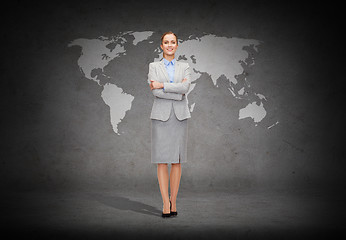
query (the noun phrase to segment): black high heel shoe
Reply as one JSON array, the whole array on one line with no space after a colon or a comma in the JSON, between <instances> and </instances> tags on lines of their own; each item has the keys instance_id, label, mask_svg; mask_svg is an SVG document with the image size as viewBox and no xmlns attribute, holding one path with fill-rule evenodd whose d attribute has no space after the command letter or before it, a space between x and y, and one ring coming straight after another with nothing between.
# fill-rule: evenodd
<instances>
[{"instance_id":1,"label":"black high heel shoe","mask_svg":"<svg viewBox=\"0 0 346 240\"><path fill-rule=\"evenodd\" d=\"M175 212L171 210L171 200L170 203L170 215L173 216L177 216L177 211L175 211Z\"/></svg>"},{"instance_id":2,"label":"black high heel shoe","mask_svg":"<svg viewBox=\"0 0 346 240\"><path fill-rule=\"evenodd\" d=\"M163 213L162 211L162 216L163 218L170 217L171 216L171 212L169 213ZM170 208L171 210L171 206L170 204Z\"/></svg>"}]
</instances>

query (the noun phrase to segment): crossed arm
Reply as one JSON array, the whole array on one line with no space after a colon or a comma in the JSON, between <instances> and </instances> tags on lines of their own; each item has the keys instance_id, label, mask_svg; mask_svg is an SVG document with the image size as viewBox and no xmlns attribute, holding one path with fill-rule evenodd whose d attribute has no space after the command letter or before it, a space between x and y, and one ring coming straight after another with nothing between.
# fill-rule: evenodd
<instances>
[{"instance_id":1,"label":"crossed arm","mask_svg":"<svg viewBox=\"0 0 346 240\"><path fill-rule=\"evenodd\" d=\"M185 69L184 78L184 80L180 83L176 83L158 82L157 79L158 79L153 65L150 63L149 65L148 82L150 85L150 87L154 96L161 98L177 100L182 100L184 94L185 95L188 91L190 86L191 80L190 81L191 76L189 66Z\"/></svg>"}]
</instances>

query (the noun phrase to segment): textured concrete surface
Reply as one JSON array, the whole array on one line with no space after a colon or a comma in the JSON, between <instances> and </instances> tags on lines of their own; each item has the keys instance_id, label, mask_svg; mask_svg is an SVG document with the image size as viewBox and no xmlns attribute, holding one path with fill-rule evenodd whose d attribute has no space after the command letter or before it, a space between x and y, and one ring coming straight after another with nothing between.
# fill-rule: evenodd
<instances>
[{"instance_id":1,"label":"textured concrete surface","mask_svg":"<svg viewBox=\"0 0 346 240\"><path fill-rule=\"evenodd\" d=\"M271 234L295 238L311 234L332 234L334 227L342 230L345 208L342 204L345 185L345 153L343 141L345 127L343 75L342 44L340 37L341 7L331 4L280 3L265 1L254 3L250 1L212 1L139 2L135 1L29 2L13 1L5 5L1 19L2 26L1 99L2 125L0 181L4 211L2 224L3 230L14 235L27 231L34 235L49 234L60 236L114 236L114 234L138 237L137 233L145 235L167 236L173 229L185 234L194 234L202 238L226 235L239 238ZM155 31L156 37L168 30L175 31L182 40L192 34L211 33L221 36L263 40L254 66L246 72L253 87L271 99L270 114L280 120L279 124L268 130L252 125L251 120L237 121L232 98L224 99L225 92L212 88L212 82L205 74L200 78L195 100L201 107L193 111L189 130L188 163L183 165L178 218L162 220L158 215L161 205L155 166L150 163L150 112L153 100L149 90L145 90L149 63L153 60L152 49L143 48L138 52L132 52L108 69L125 90L136 95L132 108L118 128L127 133L118 137L112 130L109 117L109 110L100 97L101 88L84 78L77 64L81 50L67 48L69 42L78 38L95 38L129 30L138 31ZM128 79L134 79L139 84L129 84ZM225 81L220 79L221 87Z\"/></svg>"},{"instance_id":2,"label":"textured concrete surface","mask_svg":"<svg viewBox=\"0 0 346 240\"><path fill-rule=\"evenodd\" d=\"M194 192L183 189L179 194L177 205L178 217L164 219L161 217L162 205L161 197L157 191L151 192L108 190L64 192L32 192L10 193L3 197L2 205L6 209L1 213L2 223L2 228L16 236L27 236L46 237L108 239L118 237L138 239L139 237L150 236L156 239L163 237L178 239L186 239L189 235L201 239L225 239L225 237L237 237L241 239L256 239L256 237L264 237L268 239L306 239L306 237L330 237L342 233L343 223L341 214L339 210L343 208L344 199L330 196L326 197L318 191L290 192L246 192L242 191L234 192L215 191L205 192ZM331 211L328 201L333 202L333 207L335 211Z\"/></svg>"}]
</instances>

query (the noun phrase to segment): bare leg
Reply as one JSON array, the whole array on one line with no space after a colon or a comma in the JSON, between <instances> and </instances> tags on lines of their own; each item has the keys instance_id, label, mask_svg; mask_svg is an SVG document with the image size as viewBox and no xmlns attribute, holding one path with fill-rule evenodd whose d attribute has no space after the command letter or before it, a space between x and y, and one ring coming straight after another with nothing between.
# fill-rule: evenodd
<instances>
[{"instance_id":1,"label":"bare leg","mask_svg":"<svg viewBox=\"0 0 346 240\"><path fill-rule=\"evenodd\" d=\"M170 211L169 195L168 191L169 177L168 172L168 168L167 163L158 163L157 168L157 173L159 184L163 202L163 213L169 213Z\"/></svg>"},{"instance_id":2,"label":"bare leg","mask_svg":"<svg viewBox=\"0 0 346 240\"><path fill-rule=\"evenodd\" d=\"M177 211L176 208L176 201L179 188L180 181L181 177L181 163L172 163L171 167L170 178L170 184L171 196L170 198L172 206L172 211Z\"/></svg>"}]
</instances>

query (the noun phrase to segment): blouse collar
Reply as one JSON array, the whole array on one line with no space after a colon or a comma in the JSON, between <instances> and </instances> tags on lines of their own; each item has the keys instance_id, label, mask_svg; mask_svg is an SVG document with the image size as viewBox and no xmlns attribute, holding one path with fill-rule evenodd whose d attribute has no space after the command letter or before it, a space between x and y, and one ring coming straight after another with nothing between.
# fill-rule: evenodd
<instances>
[{"instance_id":1,"label":"blouse collar","mask_svg":"<svg viewBox=\"0 0 346 240\"><path fill-rule=\"evenodd\" d=\"M167 67L170 63L174 66L176 61L175 57L172 61L168 61L167 59L163 58L164 62L164 63Z\"/></svg>"}]
</instances>

